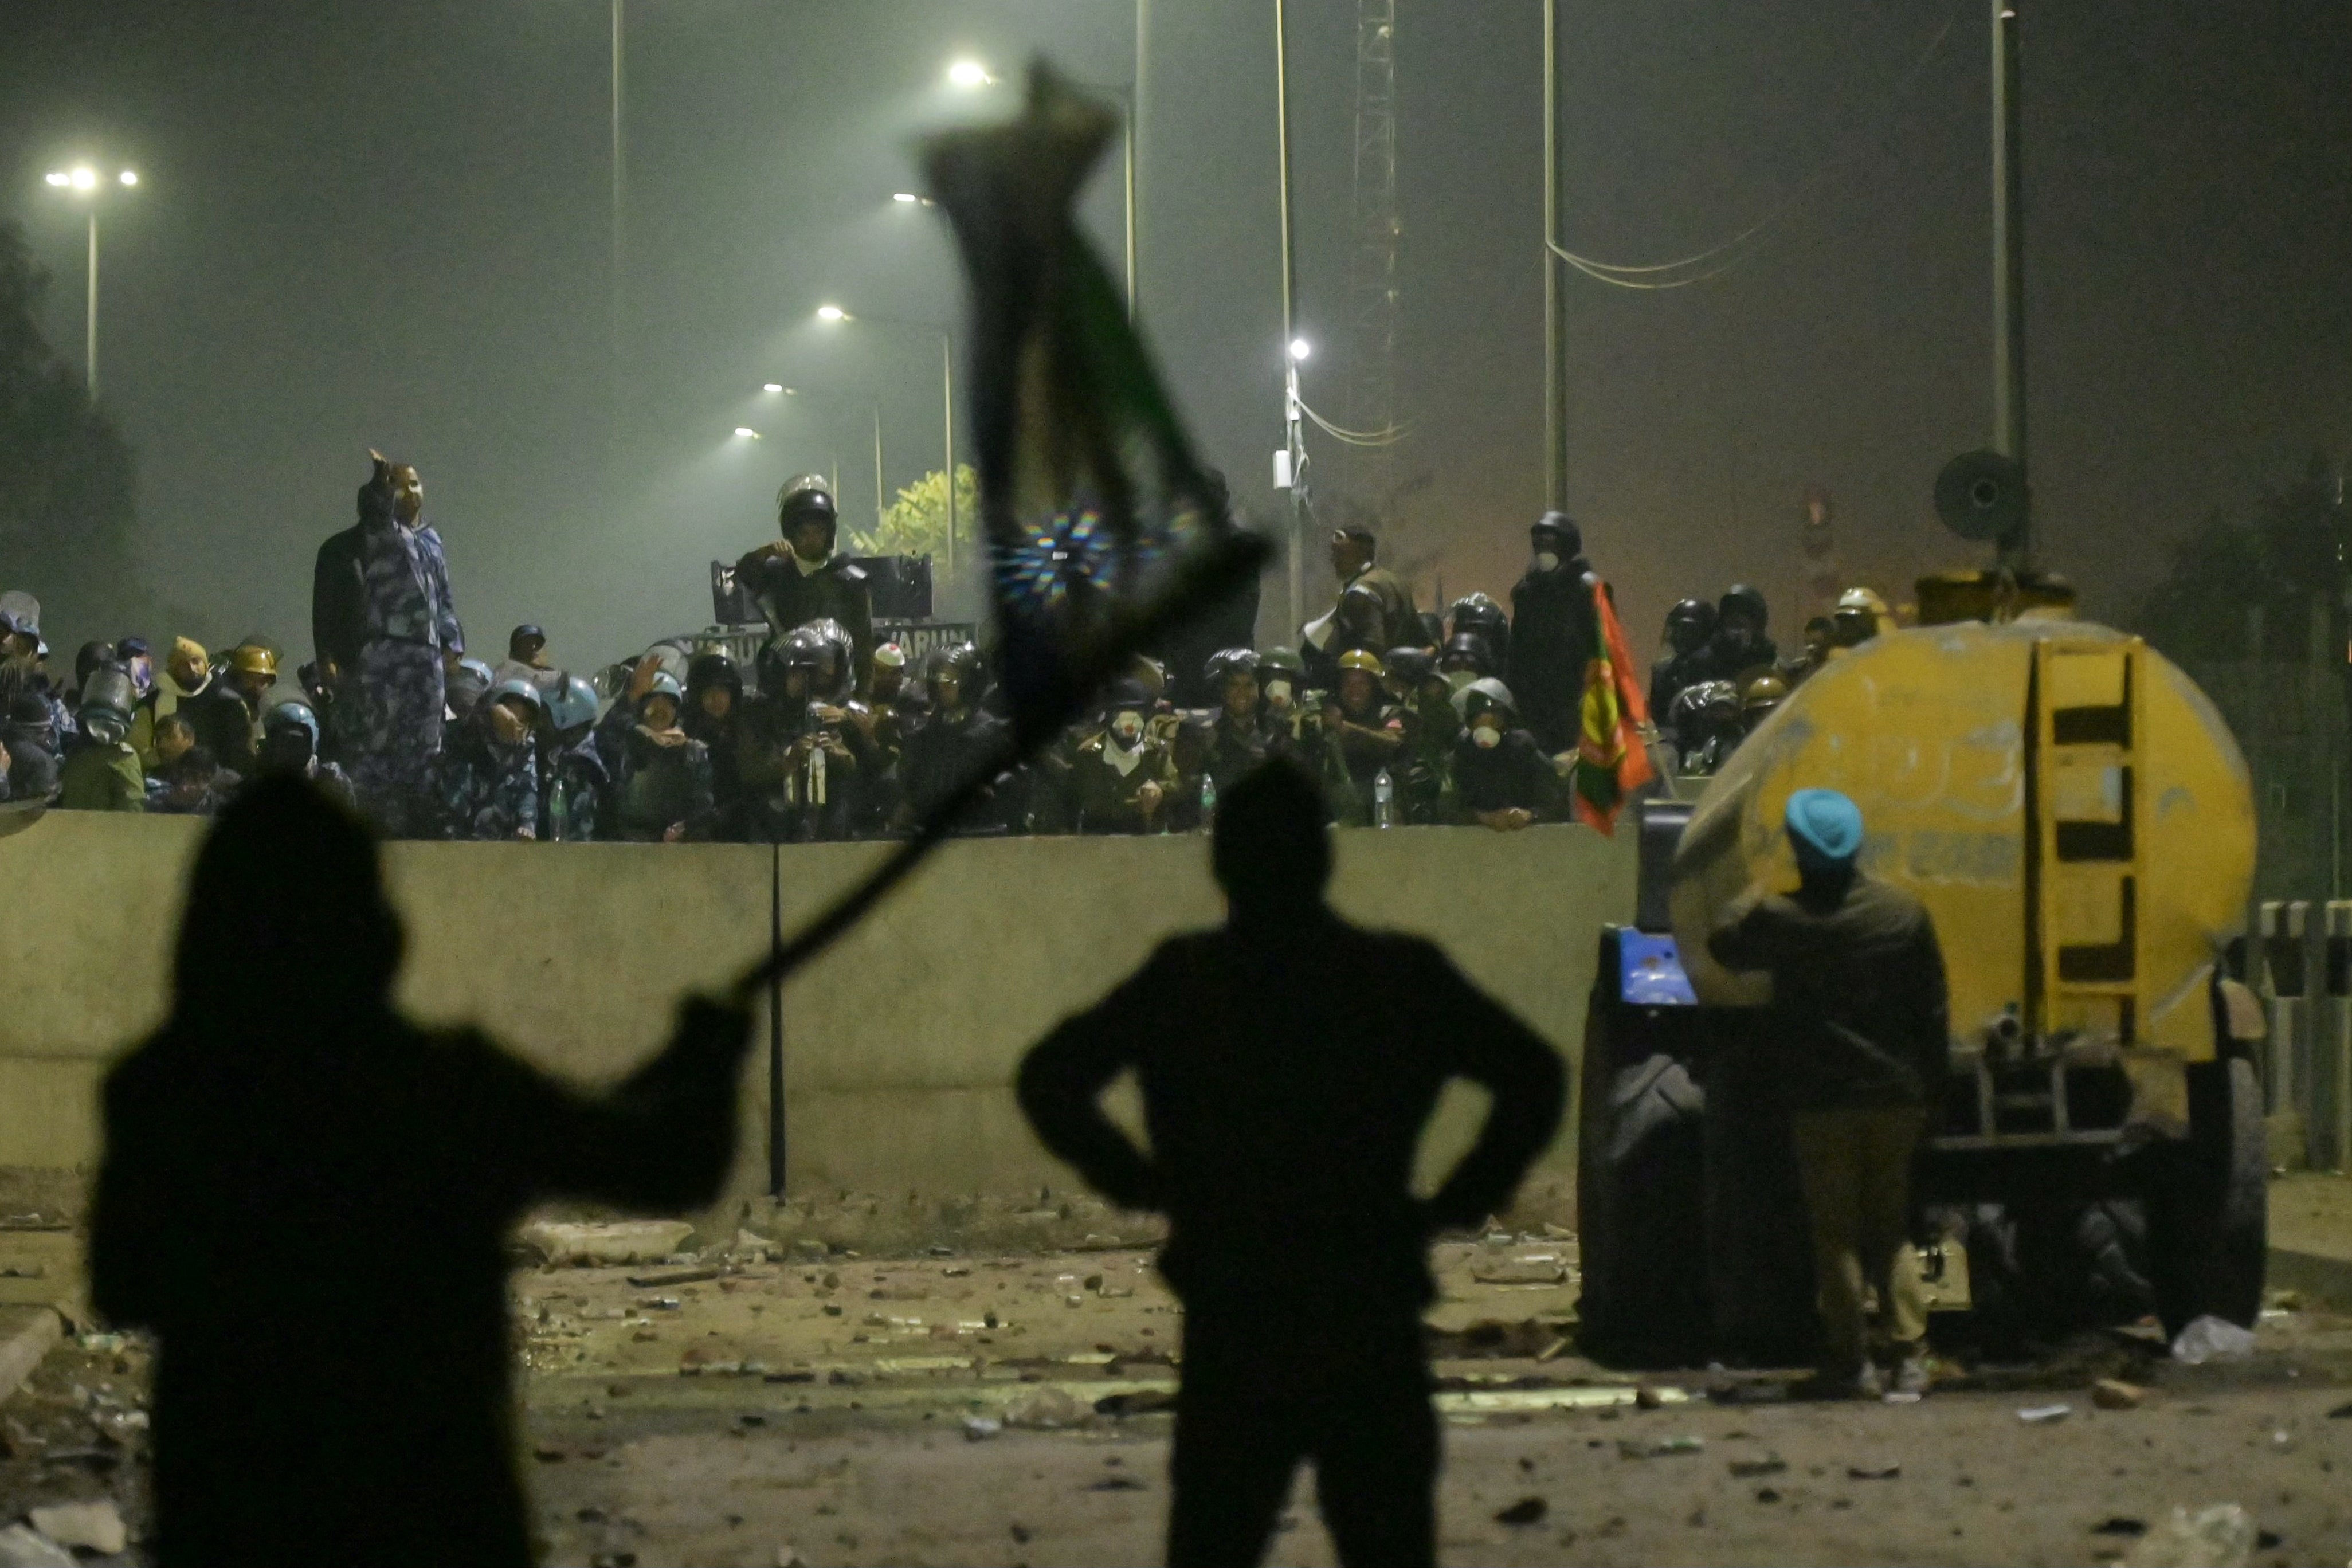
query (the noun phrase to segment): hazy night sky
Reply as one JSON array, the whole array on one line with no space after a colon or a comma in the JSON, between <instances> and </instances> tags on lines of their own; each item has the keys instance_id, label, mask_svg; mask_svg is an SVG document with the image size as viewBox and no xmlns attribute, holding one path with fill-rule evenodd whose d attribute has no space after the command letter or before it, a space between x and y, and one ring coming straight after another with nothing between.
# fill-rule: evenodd
<instances>
[{"instance_id":1,"label":"hazy night sky","mask_svg":"<svg viewBox=\"0 0 2352 1568\"><path fill-rule=\"evenodd\" d=\"M420 463L475 647L495 652L517 620L545 624L559 661L587 667L708 618L704 563L773 535L770 495L789 470L838 464L849 516L874 502L864 398L880 394L893 489L940 460L937 347L922 331L814 326L815 305L945 321L962 307L944 226L887 200L912 184L911 135L958 109L940 68L968 51L1008 76L1042 47L1077 79L1124 85L1133 68L1130 0L630 0L622 418L609 404L608 8L597 0L263 0L211 7L143 0L12 0L0 66L0 219L21 220L51 273L50 336L79 361L82 220L40 175L79 155L138 167L145 184L102 217L101 380L141 460L142 560L157 588L208 641L259 629L306 650L311 551L350 517L371 444ZM1797 523L1809 482L1833 492L1849 573L1901 599L1916 571L1973 558L1932 522L1928 487L1946 457L1985 442L1990 420L1985 6L1937 0L1735 5L1563 3L1570 247L1622 262L1699 250L1801 196L1735 271L1697 288L1636 294L1571 278L1573 508L1644 649L1668 601L1748 576L1769 590L1784 636L1798 606ZM2130 7L2025 0L2031 420L2043 555L2114 615L2163 566L2165 541L2324 449L2352 447L2352 8L2285 3ZM1507 592L1541 499L1540 9L1537 0L1399 0L1400 174L1404 228L1398 412L1414 424L1392 461L1415 534L1439 544L1446 590ZM1282 436L1272 0L1154 0L1142 219L1144 318L1195 432L1257 516L1282 517L1268 469ZM1343 424L1355 11L1349 0L1292 0L1300 331L1317 343L1306 395ZM1087 210L1115 267L1119 208L1114 155ZM1363 480L1320 437L1309 438L1325 495ZM756 391L772 378L841 399L786 413ZM1897 88L1948 21L1951 32L1898 101Z\"/></svg>"}]
</instances>

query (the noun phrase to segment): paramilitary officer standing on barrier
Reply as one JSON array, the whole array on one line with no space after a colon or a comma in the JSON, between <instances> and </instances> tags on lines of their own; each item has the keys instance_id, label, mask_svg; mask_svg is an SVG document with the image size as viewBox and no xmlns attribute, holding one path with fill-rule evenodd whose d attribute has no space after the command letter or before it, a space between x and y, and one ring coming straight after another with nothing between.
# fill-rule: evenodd
<instances>
[{"instance_id":1,"label":"paramilitary officer standing on barrier","mask_svg":"<svg viewBox=\"0 0 2352 1568\"><path fill-rule=\"evenodd\" d=\"M1774 984L1770 1047L1783 1055L1778 1078L1788 1087L1800 1176L1810 1217L1826 1351L1817 1392L1828 1396L1877 1397L1885 1384L1865 1340L1864 1287L1877 1289L1901 1391L1924 1392L1929 1381L1924 1345L1926 1313L1915 1255L1908 1245L1911 1165L1948 1068L1948 993L1940 949L1927 912L1909 893L1862 872L1855 862L1864 838L1862 813L1845 795L1815 787L1790 795L1784 818L1801 880L1793 894L1753 889L1727 910L1709 941L1716 960L1732 969L1770 972Z\"/></svg>"},{"instance_id":2,"label":"paramilitary officer standing on barrier","mask_svg":"<svg viewBox=\"0 0 2352 1568\"><path fill-rule=\"evenodd\" d=\"M854 646L854 669L861 681L874 649L870 584L865 572L837 552L838 519L836 500L823 477L805 474L788 482L778 494L778 523L782 539L745 554L734 568L738 583L747 587L770 624L772 637L782 638L808 622L833 619L847 631Z\"/></svg>"}]
</instances>

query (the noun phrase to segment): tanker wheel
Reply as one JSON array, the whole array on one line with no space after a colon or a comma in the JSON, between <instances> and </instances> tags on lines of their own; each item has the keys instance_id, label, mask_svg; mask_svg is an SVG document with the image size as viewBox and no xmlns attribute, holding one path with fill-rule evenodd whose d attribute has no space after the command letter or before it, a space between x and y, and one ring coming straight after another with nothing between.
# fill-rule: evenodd
<instances>
[{"instance_id":1,"label":"tanker wheel","mask_svg":"<svg viewBox=\"0 0 2352 1568\"><path fill-rule=\"evenodd\" d=\"M2188 1067L2190 1135L2177 1145L2147 1152L2158 1162L2148 1197L2150 1264L2158 1308L2168 1337L2176 1336L2195 1317L2210 1314L2251 1329L2259 1318L2267 1253L2267 1154L2260 1088L2251 1063L2235 1058Z\"/></svg>"}]
</instances>

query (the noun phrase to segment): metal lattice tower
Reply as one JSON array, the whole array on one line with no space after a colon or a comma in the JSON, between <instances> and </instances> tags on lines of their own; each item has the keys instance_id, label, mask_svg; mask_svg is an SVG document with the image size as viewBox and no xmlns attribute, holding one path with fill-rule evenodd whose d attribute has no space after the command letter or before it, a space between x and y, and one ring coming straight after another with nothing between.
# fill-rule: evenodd
<instances>
[{"instance_id":1,"label":"metal lattice tower","mask_svg":"<svg viewBox=\"0 0 2352 1568\"><path fill-rule=\"evenodd\" d=\"M1361 431L1385 431L1395 423L1395 358L1400 312L1399 252L1402 228L1398 203L1394 54L1396 0L1359 0L1358 50L1355 89L1355 128L1351 214L1355 238L1350 280L1350 331L1348 387L1349 423ZM1389 447L1351 453L1374 505L1385 501L1391 488Z\"/></svg>"}]
</instances>

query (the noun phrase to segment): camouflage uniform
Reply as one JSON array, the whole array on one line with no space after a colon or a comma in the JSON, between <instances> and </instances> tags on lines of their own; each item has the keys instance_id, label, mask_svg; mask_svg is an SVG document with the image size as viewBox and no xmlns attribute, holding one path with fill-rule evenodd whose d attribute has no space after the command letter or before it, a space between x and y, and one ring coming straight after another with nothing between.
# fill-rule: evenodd
<instances>
[{"instance_id":1,"label":"camouflage uniform","mask_svg":"<svg viewBox=\"0 0 2352 1568\"><path fill-rule=\"evenodd\" d=\"M363 494L362 521L354 531L363 634L355 668L345 672L350 713L344 739L361 803L394 832L411 829L431 798L445 708L444 652L462 652L465 641L451 597L445 551L436 529L421 520L415 528L404 528L393 515L390 495Z\"/></svg>"},{"instance_id":2,"label":"camouflage uniform","mask_svg":"<svg viewBox=\"0 0 2352 1568\"><path fill-rule=\"evenodd\" d=\"M603 826L604 808L612 788L611 773L593 733L542 760L542 770L548 784L541 800L540 838L550 841L585 842L596 840ZM551 819L558 784L563 792L563 821L560 826Z\"/></svg>"},{"instance_id":3,"label":"camouflage uniform","mask_svg":"<svg viewBox=\"0 0 2352 1568\"><path fill-rule=\"evenodd\" d=\"M478 724L465 731L439 758L436 773L446 837L485 841L537 837L540 818L540 771L536 748L527 742L509 747L496 744Z\"/></svg>"},{"instance_id":4,"label":"camouflage uniform","mask_svg":"<svg viewBox=\"0 0 2352 1568\"><path fill-rule=\"evenodd\" d=\"M1123 773L1108 758L1108 736L1099 730L1075 747L1066 776L1068 802L1076 830L1085 833L1140 833L1167 823L1181 785L1168 747L1156 740L1145 739L1137 748L1136 766ZM1146 783L1160 785L1161 800L1158 813L1147 822L1139 796Z\"/></svg>"}]
</instances>

